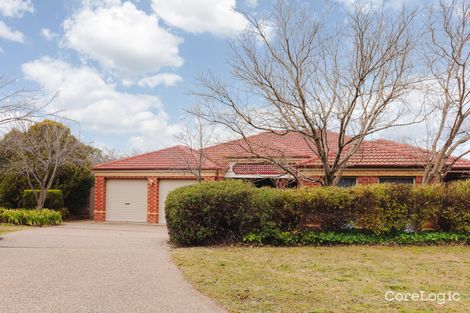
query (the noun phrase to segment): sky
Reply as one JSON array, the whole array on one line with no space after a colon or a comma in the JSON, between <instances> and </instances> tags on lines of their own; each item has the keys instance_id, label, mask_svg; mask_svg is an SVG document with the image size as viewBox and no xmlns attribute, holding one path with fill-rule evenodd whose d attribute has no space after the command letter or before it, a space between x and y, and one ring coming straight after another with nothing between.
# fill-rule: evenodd
<instances>
[{"instance_id":1,"label":"sky","mask_svg":"<svg viewBox=\"0 0 470 313\"><path fill-rule=\"evenodd\" d=\"M26 0L0 0L0 72L9 78L17 80L17 85L39 90L43 100L54 99L46 109L74 122L69 122L84 142L124 152L138 151L143 152L177 144L175 137L184 126L184 110L195 101L187 92L197 87L197 76L210 70L220 76L228 78L229 74L227 41L245 28L247 22L237 9L249 12L259 12L266 9L273 0ZM335 0L339 7L347 10L355 0ZM320 7L321 0L312 0L313 7ZM405 0L389 0L393 3L400 3Z\"/></svg>"}]
</instances>

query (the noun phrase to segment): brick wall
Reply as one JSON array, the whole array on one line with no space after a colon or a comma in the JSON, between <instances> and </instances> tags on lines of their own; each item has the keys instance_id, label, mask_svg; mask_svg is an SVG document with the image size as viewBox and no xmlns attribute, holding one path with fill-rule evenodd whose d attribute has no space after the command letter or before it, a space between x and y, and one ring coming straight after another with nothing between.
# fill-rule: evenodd
<instances>
[{"instance_id":1,"label":"brick wall","mask_svg":"<svg viewBox=\"0 0 470 313\"><path fill-rule=\"evenodd\" d=\"M360 185L364 185L377 183L379 182L379 178L376 176L358 176L357 179L357 184Z\"/></svg>"},{"instance_id":2,"label":"brick wall","mask_svg":"<svg viewBox=\"0 0 470 313\"><path fill-rule=\"evenodd\" d=\"M159 179L169 179L190 180L194 180L195 178L191 176L184 177L176 176L148 176L147 179L148 184L147 207L147 222L153 224L158 223L159 183ZM104 222L106 218L106 178L115 179L142 179L146 177L138 176L115 176L111 177L95 176L94 197L95 197L94 206L94 222ZM217 180L218 176L206 176L203 180L212 181Z\"/></svg>"},{"instance_id":3,"label":"brick wall","mask_svg":"<svg viewBox=\"0 0 470 313\"><path fill-rule=\"evenodd\" d=\"M94 221L97 222L104 222L105 220L106 198L106 181L104 177L98 177L100 176L96 177L95 176L94 197Z\"/></svg>"},{"instance_id":4,"label":"brick wall","mask_svg":"<svg viewBox=\"0 0 470 313\"><path fill-rule=\"evenodd\" d=\"M158 177L152 176L148 178L148 199L147 222L153 224L157 224L158 222L158 208L159 198L158 200L159 192L159 182Z\"/></svg>"}]
</instances>

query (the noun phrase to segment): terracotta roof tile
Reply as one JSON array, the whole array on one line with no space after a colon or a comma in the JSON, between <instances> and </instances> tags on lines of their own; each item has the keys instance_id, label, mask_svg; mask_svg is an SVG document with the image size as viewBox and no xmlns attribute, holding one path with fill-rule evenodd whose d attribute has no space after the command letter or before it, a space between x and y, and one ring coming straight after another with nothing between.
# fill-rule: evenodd
<instances>
[{"instance_id":1,"label":"terracotta roof tile","mask_svg":"<svg viewBox=\"0 0 470 313\"><path fill-rule=\"evenodd\" d=\"M207 157L202 168L206 169L227 168L228 164L240 159L247 159L241 163L252 163L251 168L243 167L237 168L241 171L258 174L273 171L271 167L264 165L252 166L257 154L261 154L269 157L284 158L302 167L321 166L321 163L315 153L315 148L310 144L298 133L271 133L265 132L247 138L249 144L244 140L235 140L206 148L205 155ZM410 145L388 140L363 141L360 149L348 162L349 167L424 167L427 151ZM188 168L188 164L196 165L195 151L183 146L177 146L119 160L105 163L94 166L96 170L155 169L183 169ZM334 144L337 140L337 133L327 132L328 140L332 143L329 147L330 162L333 162L336 150ZM470 160L461 159L454 164L453 169L470 169Z\"/></svg>"},{"instance_id":2,"label":"terracotta roof tile","mask_svg":"<svg viewBox=\"0 0 470 313\"><path fill-rule=\"evenodd\" d=\"M154 170L183 169L186 169L190 167L195 167L197 163L196 159L197 155L196 151L183 146L175 146L172 147L147 153L131 157L109 162L98 164L93 168L96 170L141 170L145 169ZM216 169L218 166L208 159L204 160L202 168L207 169Z\"/></svg>"}]
</instances>

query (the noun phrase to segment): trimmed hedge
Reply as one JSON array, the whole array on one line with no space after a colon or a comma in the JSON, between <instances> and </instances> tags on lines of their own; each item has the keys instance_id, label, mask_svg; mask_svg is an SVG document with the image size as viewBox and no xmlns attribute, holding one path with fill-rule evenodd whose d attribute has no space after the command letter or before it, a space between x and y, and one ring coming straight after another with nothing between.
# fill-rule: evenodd
<instances>
[{"instance_id":1,"label":"trimmed hedge","mask_svg":"<svg viewBox=\"0 0 470 313\"><path fill-rule=\"evenodd\" d=\"M356 231L344 232L305 231L300 233L284 232L277 232L267 236L263 233L251 233L244 236L243 241L244 243L260 245L265 244L283 246L308 245L317 245L315 246L325 245L329 246L336 245L431 245L454 244L470 244L470 233L462 233L434 232L430 231L418 233L392 233L377 235L373 233L359 232Z\"/></svg>"},{"instance_id":2,"label":"trimmed hedge","mask_svg":"<svg viewBox=\"0 0 470 313\"><path fill-rule=\"evenodd\" d=\"M250 199L254 189L251 185L238 181L222 181L215 183L204 183L192 185L177 189L169 194L166 200L165 209L167 223L169 227L169 233L173 241L183 245L217 243L221 238L221 241L237 241L241 240L241 229L245 228L248 230L252 228L244 223L249 223L250 218L255 215L253 211L250 215Z\"/></svg>"},{"instance_id":3,"label":"trimmed hedge","mask_svg":"<svg viewBox=\"0 0 470 313\"><path fill-rule=\"evenodd\" d=\"M5 223L19 225L43 226L46 225L56 225L62 223L62 218L61 214L62 213L47 209L37 210L15 209L6 209L0 208L0 223Z\"/></svg>"},{"instance_id":4,"label":"trimmed hedge","mask_svg":"<svg viewBox=\"0 0 470 313\"><path fill-rule=\"evenodd\" d=\"M64 202L62 192L61 190L54 189L50 189L47 193L45 202L44 207L54 210L58 210L64 208ZM34 192L39 193L39 190L34 190L28 189L23 191L22 206L27 209L31 209L36 208L37 204L36 197L35 199Z\"/></svg>"},{"instance_id":5,"label":"trimmed hedge","mask_svg":"<svg viewBox=\"0 0 470 313\"><path fill-rule=\"evenodd\" d=\"M256 188L247 182L233 181L208 182L179 188L170 193L166 201L166 215L170 238L176 245L199 245L242 242L248 234L268 238L276 238L282 233L299 234L314 230L328 232L340 232L355 230L378 236L400 233L420 233L429 229L448 232L470 232L470 180L441 185L428 185L418 186L389 184L361 185L350 188L335 187L291 189ZM295 243L303 242L290 239Z\"/></svg>"}]
</instances>

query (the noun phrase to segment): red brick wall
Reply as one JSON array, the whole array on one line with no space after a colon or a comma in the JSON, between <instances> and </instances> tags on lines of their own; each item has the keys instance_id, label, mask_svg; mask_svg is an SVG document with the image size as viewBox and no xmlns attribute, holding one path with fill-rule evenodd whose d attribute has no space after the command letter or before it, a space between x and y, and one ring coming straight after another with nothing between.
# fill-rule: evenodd
<instances>
[{"instance_id":1,"label":"red brick wall","mask_svg":"<svg viewBox=\"0 0 470 313\"><path fill-rule=\"evenodd\" d=\"M159 223L158 222L158 208L159 198L158 200L159 192L159 182L158 177L152 176L148 178L148 199L147 222L153 224Z\"/></svg>"},{"instance_id":2,"label":"red brick wall","mask_svg":"<svg viewBox=\"0 0 470 313\"><path fill-rule=\"evenodd\" d=\"M104 177L101 177L97 176L96 178L95 176L94 197L94 221L97 222L101 222L105 221L106 198L106 181Z\"/></svg>"},{"instance_id":3,"label":"red brick wall","mask_svg":"<svg viewBox=\"0 0 470 313\"><path fill-rule=\"evenodd\" d=\"M357 179L357 184L360 185L364 185L377 183L379 182L379 178L376 176L358 176Z\"/></svg>"},{"instance_id":4,"label":"red brick wall","mask_svg":"<svg viewBox=\"0 0 470 313\"><path fill-rule=\"evenodd\" d=\"M164 176L158 177L154 176L146 177L148 182L147 215L147 222L153 224L158 223L158 206L159 184L159 179L171 179L194 180L195 178L190 176L186 177L174 176ZM106 218L106 181L107 177L99 176L95 176L94 200L94 222L104 222ZM145 177L133 176L114 176L110 179L145 179ZM208 176L203 179L210 181L217 180L218 176Z\"/></svg>"},{"instance_id":5,"label":"red brick wall","mask_svg":"<svg viewBox=\"0 0 470 313\"><path fill-rule=\"evenodd\" d=\"M416 176L415 179L415 184L422 184L423 178L423 176Z\"/></svg>"}]
</instances>

